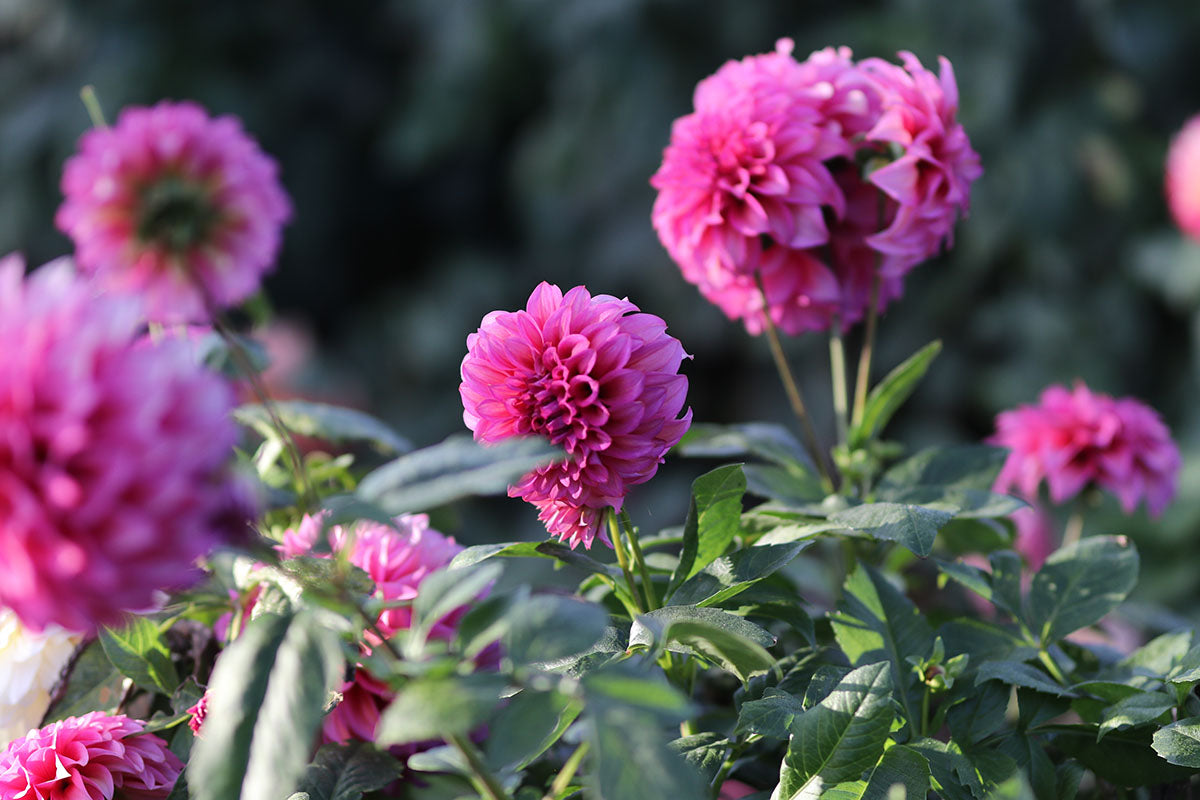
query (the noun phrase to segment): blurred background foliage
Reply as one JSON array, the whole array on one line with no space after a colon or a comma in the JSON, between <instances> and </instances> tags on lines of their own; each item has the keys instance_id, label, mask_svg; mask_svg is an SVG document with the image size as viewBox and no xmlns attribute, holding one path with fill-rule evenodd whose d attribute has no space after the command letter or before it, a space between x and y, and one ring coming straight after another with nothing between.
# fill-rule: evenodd
<instances>
[{"instance_id":1,"label":"blurred background foliage","mask_svg":"<svg viewBox=\"0 0 1200 800\"><path fill-rule=\"evenodd\" d=\"M794 37L798 55L832 44L849 44L860 57L912 50L929 66L943 53L957 69L963 121L986 168L953 250L910 275L905 298L884 317L878 366L886 370L931 338L945 339L945 352L891 434L912 446L977 440L989 434L997 411L1034 399L1046 384L1083 378L1094 390L1138 396L1160 409L1180 442L1187 462L1180 498L1160 522L1120 517L1113 503L1097 508L1094 531L1131 533L1143 552L1142 598L1200 619L1200 458L1200 245L1184 240L1169 222L1162 194L1162 164L1170 137L1200 105L1200 4L1193 0L810 0L711 0L357 0L206 0L0 0L0 251L23 250L33 265L68 252L69 242L52 227L61 165L88 122L77 91L93 83L111 118L120 106L191 97L215 112L236 114L278 161L297 210L268 293L285 324L269 332L288 369L282 391L368 407L421 445L462 429L456 382L466 336L492 308L518 308L540 279L625 296L664 318L696 359L686 365L697 421L787 420L786 406L764 346L727 321L680 278L650 228L651 177L674 118L689 111L692 88L727 59L769 50L780 35ZM688 484L703 466L674 460L654 484L635 491L629 508L649 529L682 521ZM788 343L817 418L829 430L827 343L813 335ZM504 520L481 535L468 517L441 522L463 540L535 538L539 529L531 509L500 502L475 519Z\"/></svg>"}]
</instances>

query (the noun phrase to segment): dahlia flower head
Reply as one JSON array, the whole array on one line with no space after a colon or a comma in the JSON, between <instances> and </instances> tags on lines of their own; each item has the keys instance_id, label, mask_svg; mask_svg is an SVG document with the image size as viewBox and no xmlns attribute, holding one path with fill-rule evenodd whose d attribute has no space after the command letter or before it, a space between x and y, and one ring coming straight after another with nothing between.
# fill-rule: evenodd
<instances>
[{"instance_id":1,"label":"dahlia flower head","mask_svg":"<svg viewBox=\"0 0 1200 800\"><path fill-rule=\"evenodd\" d=\"M34 632L25 627L11 609L0 608L0 748L36 727L49 707L53 690L82 637L78 634L52 625L40 632Z\"/></svg>"},{"instance_id":2,"label":"dahlia flower head","mask_svg":"<svg viewBox=\"0 0 1200 800\"><path fill-rule=\"evenodd\" d=\"M666 453L690 427L691 409L681 416L688 380L677 372L686 354L678 340L666 333L666 324L660 317L640 312L631 302L606 295L592 296L584 286L574 287L564 295L559 287L543 282L533 291L524 310L491 312L467 340L468 352L461 365L464 422L480 443L494 443L516 436L541 436L566 451L566 459L534 470L509 489L509 495L533 503L549 532L574 548L581 543L589 549L597 535L611 545L602 525L608 508L620 510L629 487L648 481L656 472Z\"/></svg>"},{"instance_id":3,"label":"dahlia flower head","mask_svg":"<svg viewBox=\"0 0 1200 800\"><path fill-rule=\"evenodd\" d=\"M134 291L145 296L149 319L170 324L207 320L214 310L235 305L256 292L265 273L272 268L281 240L281 228L291 215L290 202L279 181L275 162L261 151L234 116L211 117L197 104L164 102L151 107L125 108L112 128L92 128L81 137L78 152L66 162L61 185L65 198L56 215L56 225L75 242L77 264L107 287Z\"/></svg>"},{"instance_id":4,"label":"dahlia flower head","mask_svg":"<svg viewBox=\"0 0 1200 800\"><path fill-rule=\"evenodd\" d=\"M1200 242L1200 113L1187 121L1171 142L1165 166L1165 188L1168 207L1177 225L1186 234Z\"/></svg>"},{"instance_id":5,"label":"dahlia flower head","mask_svg":"<svg viewBox=\"0 0 1200 800\"><path fill-rule=\"evenodd\" d=\"M650 182L659 191L652 214L654 228L685 277L732 319L741 319L752 335L762 331L767 313L774 324L789 334L828 329L836 317L845 326L863 317L879 275L878 309L900 295L904 273L936 253L950 237L955 220L968 209L970 183L981 174L978 159L957 119L958 92L950 63L943 58L936 77L910 53L901 53L902 67L875 58L856 63L849 48L825 48L799 63L792 57L792 40L780 39L774 52L728 62L696 87L693 112L675 121L662 165Z\"/></svg>"},{"instance_id":6,"label":"dahlia flower head","mask_svg":"<svg viewBox=\"0 0 1200 800\"><path fill-rule=\"evenodd\" d=\"M396 529L374 522L363 522L351 527L331 526L328 531L329 542L334 552L350 546L349 561L365 571L376 585L376 596L385 601L411 601L417 597L420 585L429 574L446 566L463 549L454 540L431 528L427 514L400 515L394 519ZM346 743L352 740L372 742L381 713L394 698L395 692L360 666L341 688L342 699L323 720L322 741L326 743ZM279 550L287 558L309 555L321 537L324 526L323 515L306 515L297 527L286 532ZM378 618L375 626L388 637L411 626L411 607L386 608ZM433 638L451 639L466 608L461 607L435 623L431 631ZM396 751L400 755L408 755L422 748L409 745ZM367 632L369 645L379 644L375 633Z\"/></svg>"},{"instance_id":7,"label":"dahlia flower head","mask_svg":"<svg viewBox=\"0 0 1200 800\"><path fill-rule=\"evenodd\" d=\"M1080 381L1071 390L1056 384L1044 389L1036 405L1025 405L997 415L996 432L988 442L1011 450L996 480L994 491L1005 492L1015 489L1023 498L1036 499L1041 482L1045 481L1051 500L1060 504L1092 485L1114 493L1125 513L1131 513L1143 500L1148 511L1156 517L1165 509L1177 491L1181 458L1168 430L1156 412L1134 398L1115 398L1091 391Z\"/></svg>"},{"instance_id":8,"label":"dahlia flower head","mask_svg":"<svg viewBox=\"0 0 1200 800\"><path fill-rule=\"evenodd\" d=\"M190 585L202 575L192 562L219 544L245 532L248 513L245 484L231 471L231 456L237 433L231 417L233 395L224 380L194 363L185 344L167 341L150 348L136 342L142 309L136 298L97 293L64 260L42 267L25 279L20 258L10 257L0 262L0 439L0 604L11 608L25 625L39 631L52 623L79 632L120 621L123 611L152 607L156 590Z\"/></svg>"},{"instance_id":9,"label":"dahlia flower head","mask_svg":"<svg viewBox=\"0 0 1200 800\"><path fill-rule=\"evenodd\" d=\"M0 797L24 800L163 800L171 793L184 765L157 735L143 733L144 723L122 716L109 716L97 711L83 716L64 719L14 741L0 754Z\"/></svg>"}]
</instances>

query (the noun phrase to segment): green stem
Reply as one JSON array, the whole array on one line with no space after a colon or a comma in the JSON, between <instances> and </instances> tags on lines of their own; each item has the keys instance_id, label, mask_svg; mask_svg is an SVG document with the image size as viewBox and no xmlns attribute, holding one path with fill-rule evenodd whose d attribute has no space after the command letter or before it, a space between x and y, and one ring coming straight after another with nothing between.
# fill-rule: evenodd
<instances>
[{"instance_id":1,"label":"green stem","mask_svg":"<svg viewBox=\"0 0 1200 800\"><path fill-rule=\"evenodd\" d=\"M654 610L661 607L651 577L638 541L637 533L626 511L620 511L620 522L626 533L632 552L633 558L637 565L643 582L643 588L647 603L647 610Z\"/></svg>"},{"instance_id":2,"label":"green stem","mask_svg":"<svg viewBox=\"0 0 1200 800\"><path fill-rule=\"evenodd\" d=\"M925 737L929 735L929 720L930 688L926 683L923 693L921 715L921 736Z\"/></svg>"},{"instance_id":3,"label":"green stem","mask_svg":"<svg viewBox=\"0 0 1200 800\"><path fill-rule=\"evenodd\" d=\"M862 349L858 364L852 420L851 424L856 427L861 425L865 411L865 406L870 384L870 371L877 326L879 296L881 288L881 276L879 272L879 263L877 263L872 285L866 320Z\"/></svg>"},{"instance_id":4,"label":"green stem","mask_svg":"<svg viewBox=\"0 0 1200 800\"><path fill-rule=\"evenodd\" d=\"M106 121L94 87L91 85L85 85L80 92L80 96L83 103L95 128L103 130L109 127Z\"/></svg>"},{"instance_id":5,"label":"green stem","mask_svg":"<svg viewBox=\"0 0 1200 800\"><path fill-rule=\"evenodd\" d=\"M833 482L824 456L804 403L800 388L792 373L783 350L778 331L770 314L767 298L761 275L756 273L756 279L763 304L764 330L767 336L769 347L792 409L801 424L808 448L827 492L833 492Z\"/></svg>"},{"instance_id":6,"label":"green stem","mask_svg":"<svg viewBox=\"0 0 1200 800\"><path fill-rule=\"evenodd\" d=\"M596 573L595 578L608 586L615 596L625 609L631 620L635 618L640 612L636 606L628 592L623 590L619 586L610 576Z\"/></svg>"},{"instance_id":7,"label":"green stem","mask_svg":"<svg viewBox=\"0 0 1200 800\"><path fill-rule=\"evenodd\" d=\"M1046 649L1042 648L1039 652L1039 658L1046 667L1053 677L1060 685L1067 686L1069 685L1065 676L1057 664Z\"/></svg>"},{"instance_id":8,"label":"green stem","mask_svg":"<svg viewBox=\"0 0 1200 800\"><path fill-rule=\"evenodd\" d=\"M848 444L849 434L848 411L848 393L844 343L840 320L835 319L830 332L830 359L833 401L837 426L838 444Z\"/></svg>"},{"instance_id":9,"label":"green stem","mask_svg":"<svg viewBox=\"0 0 1200 800\"><path fill-rule=\"evenodd\" d=\"M639 613L645 613L645 608L630 567L628 555L625 551L615 511L611 507L605 511L612 541L618 563L624 574L630 594L638 607Z\"/></svg>"},{"instance_id":10,"label":"green stem","mask_svg":"<svg viewBox=\"0 0 1200 800\"><path fill-rule=\"evenodd\" d=\"M555 800L567 790L590 746L590 741L584 740L578 746L564 764L562 768L556 776L548 792L544 795L543 800Z\"/></svg>"},{"instance_id":11,"label":"green stem","mask_svg":"<svg viewBox=\"0 0 1200 800\"><path fill-rule=\"evenodd\" d=\"M508 793L487 767L473 744L464 735L456 734L448 737L447 741L463 756L475 778L474 783L478 791L489 800L513 800Z\"/></svg>"}]
</instances>

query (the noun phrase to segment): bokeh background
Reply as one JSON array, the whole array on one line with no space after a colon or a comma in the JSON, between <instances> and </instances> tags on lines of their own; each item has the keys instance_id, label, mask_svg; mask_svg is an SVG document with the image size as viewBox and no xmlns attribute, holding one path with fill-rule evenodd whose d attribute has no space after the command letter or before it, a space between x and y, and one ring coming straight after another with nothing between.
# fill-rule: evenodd
<instances>
[{"instance_id":1,"label":"bokeh background","mask_svg":"<svg viewBox=\"0 0 1200 800\"><path fill-rule=\"evenodd\" d=\"M78 89L93 83L110 117L123 105L187 98L238 116L277 160L297 211L268 291L281 323L269 332L287 391L369 408L420 445L462 430L456 382L466 336L492 308L518 308L540 279L628 297L666 320L696 359L686 366L697 421L789 420L766 347L726 320L680 277L651 230L649 177L657 167L672 119L689 111L692 87L727 59L771 49L778 36L793 36L799 56L829 44L849 44L860 57L911 49L929 65L942 53L954 62L962 99L960 115L986 168L951 252L918 268L882 324L879 367L889 368L931 338L945 339L945 352L891 433L914 446L978 440L990 433L996 412L1033 399L1046 384L1082 378L1097 390L1140 397L1161 410L1184 450L1186 464L1180 499L1160 521L1121 517L1111 503L1096 510L1093 529L1132 534L1144 555L1142 599L1200 618L1200 245L1186 241L1170 224L1162 195L1162 164L1171 135L1200 105L1200 6L1195 0L812 0L406 0L334 3L327 0L0 0L0 252L23 250L34 264L69 252L69 241L53 228L61 164L88 123ZM682 461L633 496L630 510L647 527L679 523L686 507L686 486L705 466ZM465 541L537 537L533 512L511 502L445 522ZM826 341L814 335L787 343L820 425L829 427Z\"/></svg>"}]
</instances>

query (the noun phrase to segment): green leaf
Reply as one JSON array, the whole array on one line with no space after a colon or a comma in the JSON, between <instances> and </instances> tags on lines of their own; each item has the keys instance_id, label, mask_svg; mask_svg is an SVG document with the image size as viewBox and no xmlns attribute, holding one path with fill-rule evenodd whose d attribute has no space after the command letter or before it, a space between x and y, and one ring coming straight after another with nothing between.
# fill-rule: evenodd
<instances>
[{"instance_id":1,"label":"green leaf","mask_svg":"<svg viewBox=\"0 0 1200 800\"><path fill-rule=\"evenodd\" d=\"M912 393L936 356L941 352L941 341L935 341L930 343L889 372L869 393L864 406L862 418L858 425L853 426L849 433L850 448L860 448L881 431Z\"/></svg>"},{"instance_id":2,"label":"green leaf","mask_svg":"<svg viewBox=\"0 0 1200 800\"><path fill-rule=\"evenodd\" d=\"M1164 759L1171 764L1200 770L1200 717L1189 717L1172 723L1156 731L1153 736L1153 749Z\"/></svg>"},{"instance_id":3,"label":"green leaf","mask_svg":"<svg viewBox=\"0 0 1200 800\"><path fill-rule=\"evenodd\" d=\"M603 563L557 542L549 541L539 542L517 542L480 545L467 548L456 555L449 565L452 569L469 567L494 557L512 558L526 557L558 560L562 563L588 573L605 575L616 580L623 580L623 573L615 566Z\"/></svg>"},{"instance_id":4,"label":"green leaf","mask_svg":"<svg viewBox=\"0 0 1200 800\"><path fill-rule=\"evenodd\" d=\"M357 495L364 500L378 505L391 514L428 510L468 496L500 494L529 471L563 458L562 451L539 438L512 439L487 447L477 444L467 435L451 436L440 444L412 452L382 466L365 476L358 486Z\"/></svg>"},{"instance_id":5,"label":"green leaf","mask_svg":"<svg viewBox=\"0 0 1200 800\"><path fill-rule=\"evenodd\" d=\"M1145 727L1113 732L1097 742L1095 725L1057 725L1043 728L1044 732L1052 733L1052 742L1057 749L1078 760L1102 779L1120 786L1150 786L1184 780L1196 773L1195 769L1177 766L1161 758L1151 749L1152 741L1151 730Z\"/></svg>"},{"instance_id":6,"label":"green leaf","mask_svg":"<svg viewBox=\"0 0 1200 800\"><path fill-rule=\"evenodd\" d=\"M1043 671L1031 665L1017 661L990 661L979 665L976 676L976 686L990 680L998 680L1010 685L1028 688L1062 697L1071 697L1078 696L1073 691L1056 683Z\"/></svg>"},{"instance_id":7,"label":"green leaf","mask_svg":"<svg viewBox=\"0 0 1200 800\"><path fill-rule=\"evenodd\" d=\"M500 695L506 685L505 676L493 673L475 673L467 676L424 677L411 680L399 691L393 701L382 713L377 728L376 743L383 747L467 734L489 718L500 700Z\"/></svg>"},{"instance_id":8,"label":"green leaf","mask_svg":"<svg viewBox=\"0 0 1200 800\"><path fill-rule=\"evenodd\" d=\"M885 800L890 797L894 787L904 787L904 797L913 800L922 800L929 792L931 780L930 764L924 755L913 748L897 744L886 751L872 770L867 779L841 783L821 790L819 796L823 800ZM802 792L799 797L808 796Z\"/></svg>"},{"instance_id":9,"label":"green leaf","mask_svg":"<svg viewBox=\"0 0 1200 800\"><path fill-rule=\"evenodd\" d=\"M608 613L598 605L564 596L546 594L533 596L517 603L509 613L511 621L504 641L506 654L517 664L542 664L551 666L586 651L602 637L608 624Z\"/></svg>"},{"instance_id":10,"label":"green leaf","mask_svg":"<svg viewBox=\"0 0 1200 800\"><path fill-rule=\"evenodd\" d=\"M411 450L411 444L387 425L369 414L353 409L316 402L290 400L273 402L274 409L283 426L293 433L332 442L363 441L370 443L383 453L402 453ZM247 404L235 409L233 416L239 423L253 428L268 438L277 438L273 422L264 407L259 404Z\"/></svg>"},{"instance_id":11,"label":"green leaf","mask_svg":"<svg viewBox=\"0 0 1200 800\"><path fill-rule=\"evenodd\" d=\"M961 684L966 697L949 709L947 720L953 739L967 746L983 740L1003 727L1011 693L1009 685L997 681L989 681L980 686L968 687L967 683Z\"/></svg>"},{"instance_id":12,"label":"green leaf","mask_svg":"<svg viewBox=\"0 0 1200 800\"><path fill-rule=\"evenodd\" d=\"M1192 648L1193 634L1190 630L1160 635L1131 654L1121 662L1121 666L1132 670L1140 674L1149 675L1159 678L1164 678L1185 658Z\"/></svg>"},{"instance_id":13,"label":"green leaf","mask_svg":"<svg viewBox=\"0 0 1200 800\"><path fill-rule=\"evenodd\" d=\"M1140 692L1120 700L1103 711L1101 724L1097 735L1098 739L1113 731L1126 727L1133 727L1153 722L1175 707L1174 698L1162 692Z\"/></svg>"},{"instance_id":14,"label":"green leaf","mask_svg":"<svg viewBox=\"0 0 1200 800\"><path fill-rule=\"evenodd\" d=\"M794 468L766 464L752 463L743 466L747 492L756 496L773 499L792 505L802 505L821 500L826 494L818 479L812 472L801 472Z\"/></svg>"},{"instance_id":15,"label":"green leaf","mask_svg":"<svg viewBox=\"0 0 1200 800\"><path fill-rule=\"evenodd\" d=\"M170 657L170 651L163 642L158 626L146 617L130 615L125 626L120 629L104 627L99 630L99 640L108 658L117 669L141 688L169 695L179 686L179 679Z\"/></svg>"},{"instance_id":16,"label":"green leaf","mask_svg":"<svg viewBox=\"0 0 1200 800\"><path fill-rule=\"evenodd\" d=\"M885 502L866 504L852 507L829 514L829 520L868 535L876 539L897 542L918 556L924 557L930 554L937 531L954 517L953 512L920 506Z\"/></svg>"},{"instance_id":17,"label":"green leaf","mask_svg":"<svg viewBox=\"0 0 1200 800\"><path fill-rule=\"evenodd\" d=\"M972 565L960 561L950 562L935 559L935 563L943 574L988 601L1018 620L1024 619L1020 613L1022 605L1020 593L1020 562L1011 563L1008 557L1016 555L1008 551L992 554L993 571L989 572Z\"/></svg>"},{"instance_id":18,"label":"green leaf","mask_svg":"<svg viewBox=\"0 0 1200 800\"><path fill-rule=\"evenodd\" d=\"M765 737L783 740L789 738L793 722L805 711L801 702L792 695L776 688L771 688L766 691L761 699L744 702L739 713L735 734L758 734Z\"/></svg>"},{"instance_id":19,"label":"green leaf","mask_svg":"<svg viewBox=\"0 0 1200 800\"><path fill-rule=\"evenodd\" d=\"M782 544L752 546L741 549L729 555L717 558L682 583L668 601L671 606L712 606L728 600L789 563L812 542L808 540Z\"/></svg>"},{"instance_id":20,"label":"green leaf","mask_svg":"<svg viewBox=\"0 0 1200 800\"><path fill-rule=\"evenodd\" d=\"M793 800L817 796L822 787L859 779L862 772L876 764L883 752L894 715L891 703L892 686L890 665L881 662L862 666L847 674L831 694L796 720L781 770L780 781L772 800Z\"/></svg>"},{"instance_id":21,"label":"green leaf","mask_svg":"<svg viewBox=\"0 0 1200 800\"><path fill-rule=\"evenodd\" d=\"M667 591L668 598L686 581L724 553L739 531L743 497L746 487L746 479L739 464L721 467L697 478L693 483L690 505L684 528L682 549L678 566L672 575Z\"/></svg>"},{"instance_id":22,"label":"green leaf","mask_svg":"<svg viewBox=\"0 0 1200 800\"><path fill-rule=\"evenodd\" d=\"M1000 751L1011 757L1024 772L1036 800L1057 800L1057 778L1053 764L1042 745L1036 738L1017 733L1004 738L999 745Z\"/></svg>"},{"instance_id":23,"label":"green leaf","mask_svg":"<svg viewBox=\"0 0 1200 800\"><path fill-rule=\"evenodd\" d=\"M926 449L891 468L882 476L878 489L880 493L898 492L921 486L935 486L944 488L973 489L989 492L1007 456L1008 449L981 445L960 445L948 447Z\"/></svg>"},{"instance_id":24,"label":"green leaf","mask_svg":"<svg viewBox=\"0 0 1200 800\"><path fill-rule=\"evenodd\" d=\"M498 771L513 769L522 770L556 742L580 713L581 705L560 692L526 689L514 697L498 712L489 724L485 758L489 767Z\"/></svg>"},{"instance_id":25,"label":"green leaf","mask_svg":"<svg viewBox=\"0 0 1200 800\"><path fill-rule=\"evenodd\" d=\"M752 673L772 668L776 661L765 648L775 643L775 638L764 629L732 614L713 608L690 606L669 606L637 617L630 631L629 648L662 646L669 650L697 655L707 659L734 673L745 683Z\"/></svg>"},{"instance_id":26,"label":"green leaf","mask_svg":"<svg viewBox=\"0 0 1200 800\"><path fill-rule=\"evenodd\" d=\"M84 647L73 667L63 695L50 709L45 717L46 724L73 716L80 716L88 712L98 710L110 714L115 712L121 701L126 678L111 663L99 642L94 641Z\"/></svg>"},{"instance_id":27,"label":"green leaf","mask_svg":"<svg viewBox=\"0 0 1200 800\"><path fill-rule=\"evenodd\" d=\"M726 458L753 455L775 464L812 471L812 464L806 450L797 438L784 426L772 423L753 422L740 424L722 425L699 423L693 424L675 448L680 454L689 457Z\"/></svg>"},{"instance_id":28,"label":"green leaf","mask_svg":"<svg viewBox=\"0 0 1200 800\"><path fill-rule=\"evenodd\" d=\"M912 504L940 509L953 513L956 518L971 519L1004 517L1029 505L1019 498L973 488L922 486L917 486L904 490L880 494L880 499L903 504Z\"/></svg>"},{"instance_id":29,"label":"green leaf","mask_svg":"<svg viewBox=\"0 0 1200 800\"><path fill-rule=\"evenodd\" d=\"M591 728L592 754L594 765L591 777L595 792L587 795L602 800L662 800L666 798L701 798L707 796L707 788L697 770L667 746L667 738L660 730L654 718L629 707L613 706L604 708L593 717Z\"/></svg>"},{"instance_id":30,"label":"green leaf","mask_svg":"<svg viewBox=\"0 0 1200 800\"><path fill-rule=\"evenodd\" d=\"M729 739L714 732L706 732L680 738L668 743L669 750L683 757L686 762L695 769L706 782L711 782L723 764L731 744Z\"/></svg>"},{"instance_id":31,"label":"green leaf","mask_svg":"<svg viewBox=\"0 0 1200 800\"><path fill-rule=\"evenodd\" d=\"M502 568L499 564L493 563L476 567L460 569L444 569L428 574L421 583L421 590L413 601L411 630L419 637L426 635L436 623L459 608L473 604L501 574Z\"/></svg>"},{"instance_id":32,"label":"green leaf","mask_svg":"<svg viewBox=\"0 0 1200 800\"><path fill-rule=\"evenodd\" d=\"M1080 628L1093 624L1120 605L1136 584L1138 569L1138 554L1126 537L1095 536L1087 538L1052 553L1033 579L1028 601L1031 628L1044 644L1056 641Z\"/></svg>"},{"instance_id":33,"label":"green leaf","mask_svg":"<svg viewBox=\"0 0 1200 800\"><path fill-rule=\"evenodd\" d=\"M853 666L886 660L891 670L890 684L896 687L906 721L915 732L919 720L920 694L918 678L911 669L910 657L923 658L929 655L933 645L933 635L928 623L909 600L874 569L863 564L847 578L841 603L830 619L836 639Z\"/></svg>"},{"instance_id":34,"label":"green leaf","mask_svg":"<svg viewBox=\"0 0 1200 800\"><path fill-rule=\"evenodd\" d=\"M982 800L987 796L982 777L968 756L964 754L956 742L952 741L947 743L927 738L910 741L909 746L925 757L930 769L933 789L946 800Z\"/></svg>"},{"instance_id":35,"label":"green leaf","mask_svg":"<svg viewBox=\"0 0 1200 800\"><path fill-rule=\"evenodd\" d=\"M217 662L209 686L211 697L203 735L195 742L187 778L196 800L250 800L287 794L303 774L330 692L342 683L345 666L338 636L325 619L306 612L295 615L264 615L253 620Z\"/></svg>"},{"instance_id":36,"label":"green leaf","mask_svg":"<svg viewBox=\"0 0 1200 800\"><path fill-rule=\"evenodd\" d=\"M360 800L365 793L381 789L401 777L404 771L402 765L392 756L365 743L355 742L348 745L325 745L317 753L313 761L308 767L298 788L299 792L314 800Z\"/></svg>"},{"instance_id":37,"label":"green leaf","mask_svg":"<svg viewBox=\"0 0 1200 800\"><path fill-rule=\"evenodd\" d=\"M625 709L650 714L664 722L681 721L693 709L687 698L663 678L661 672L643 668L631 662L621 662L587 673L580 680L589 710Z\"/></svg>"}]
</instances>

